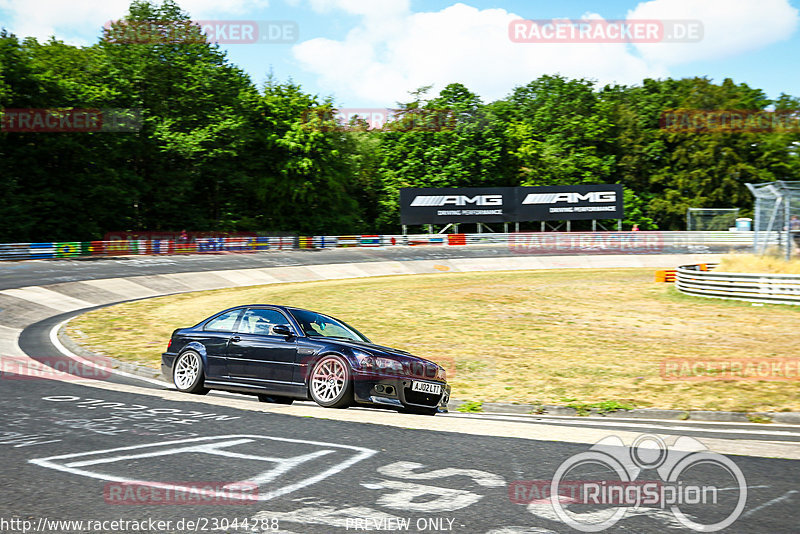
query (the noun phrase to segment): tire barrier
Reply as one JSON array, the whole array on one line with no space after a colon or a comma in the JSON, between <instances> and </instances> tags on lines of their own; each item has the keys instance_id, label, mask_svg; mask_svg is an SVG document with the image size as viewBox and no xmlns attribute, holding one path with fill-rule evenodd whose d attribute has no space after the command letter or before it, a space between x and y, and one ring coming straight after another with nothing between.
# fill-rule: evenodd
<instances>
[{"instance_id":1,"label":"tire barrier","mask_svg":"<svg viewBox=\"0 0 800 534\"><path fill-rule=\"evenodd\" d=\"M675 283L676 288L683 293L702 297L739 300L757 303L784 304L800 305L800 275L714 272L713 268L716 264L683 265L677 269Z\"/></svg>"},{"instance_id":2,"label":"tire barrier","mask_svg":"<svg viewBox=\"0 0 800 534\"><path fill-rule=\"evenodd\" d=\"M314 249L410 246L461 246L472 245L507 246L512 253L541 255L556 254L666 254L742 252L752 250L753 232L643 232L540 232L457 234L359 235L271 236L203 237L188 241L156 239L68 242L18 243L0 244L0 260L64 259L88 256L155 255L174 254L237 253L291 249ZM781 239L777 233L773 240Z\"/></svg>"}]
</instances>

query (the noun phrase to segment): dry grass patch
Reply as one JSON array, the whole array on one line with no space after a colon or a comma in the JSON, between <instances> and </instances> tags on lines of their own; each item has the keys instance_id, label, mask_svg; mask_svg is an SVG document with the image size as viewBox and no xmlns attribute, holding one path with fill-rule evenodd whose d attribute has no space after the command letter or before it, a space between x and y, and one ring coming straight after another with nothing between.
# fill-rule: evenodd
<instances>
[{"instance_id":1,"label":"dry grass patch","mask_svg":"<svg viewBox=\"0 0 800 534\"><path fill-rule=\"evenodd\" d=\"M712 382L663 381L659 369L663 359L685 358L704 359L785 358L800 354L800 338L795 336L800 310L777 306L751 307L745 303L714 301L680 295L668 284L654 284L651 269L619 269L435 274L273 285L193 293L146 300L97 310L74 319L68 329L74 338L115 358L157 366L173 328L192 325L222 308L248 303L276 303L302 307L328 313L352 324L375 342L404 349L448 366L455 399L548 404L615 402L642 407L751 411L788 409L800 410L797 383L716 381Z\"/></svg>"},{"instance_id":2,"label":"dry grass patch","mask_svg":"<svg viewBox=\"0 0 800 534\"><path fill-rule=\"evenodd\" d=\"M791 274L796 274L800 275L800 259L793 259L787 262L783 257L776 255L755 255L733 254L724 256L721 260L719 266L714 270L721 272L756 273Z\"/></svg>"}]
</instances>

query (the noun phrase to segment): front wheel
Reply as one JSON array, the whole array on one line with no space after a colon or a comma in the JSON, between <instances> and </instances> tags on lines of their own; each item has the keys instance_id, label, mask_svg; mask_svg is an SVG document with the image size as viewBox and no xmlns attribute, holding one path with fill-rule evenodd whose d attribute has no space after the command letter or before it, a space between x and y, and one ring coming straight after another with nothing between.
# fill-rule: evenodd
<instances>
[{"instance_id":1,"label":"front wheel","mask_svg":"<svg viewBox=\"0 0 800 534\"><path fill-rule=\"evenodd\" d=\"M173 382L178 390L184 392L198 394L206 394L209 390L203 386L203 366L202 359L198 353L190 350L185 352L178 356L173 368Z\"/></svg>"},{"instance_id":2,"label":"front wheel","mask_svg":"<svg viewBox=\"0 0 800 534\"><path fill-rule=\"evenodd\" d=\"M332 408L344 408L350 405L353 399L351 373L349 366L342 357L331 355L322 357L314 366L309 379L309 389L312 399L321 406Z\"/></svg>"}]
</instances>

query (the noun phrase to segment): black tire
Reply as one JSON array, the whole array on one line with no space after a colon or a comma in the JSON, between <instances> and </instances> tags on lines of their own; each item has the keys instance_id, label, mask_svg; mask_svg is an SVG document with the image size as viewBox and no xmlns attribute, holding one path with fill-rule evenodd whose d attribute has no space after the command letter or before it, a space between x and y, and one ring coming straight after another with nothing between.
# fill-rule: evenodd
<instances>
[{"instance_id":1,"label":"black tire","mask_svg":"<svg viewBox=\"0 0 800 534\"><path fill-rule=\"evenodd\" d=\"M347 408L353 401L352 373L348 362L343 358L336 355L328 355L320 358L314 366L308 378L309 393L313 401L321 406L331 408Z\"/></svg>"},{"instance_id":2,"label":"black tire","mask_svg":"<svg viewBox=\"0 0 800 534\"><path fill-rule=\"evenodd\" d=\"M187 350L179 355L176 359L173 366L173 382L177 390L184 392L203 395L210 391L204 387L204 372L202 359L198 353L192 350Z\"/></svg>"},{"instance_id":3,"label":"black tire","mask_svg":"<svg viewBox=\"0 0 800 534\"><path fill-rule=\"evenodd\" d=\"M258 398L260 402L271 403L286 405L290 405L294 402L294 398L290 397L270 395L264 394L259 394Z\"/></svg>"}]
</instances>

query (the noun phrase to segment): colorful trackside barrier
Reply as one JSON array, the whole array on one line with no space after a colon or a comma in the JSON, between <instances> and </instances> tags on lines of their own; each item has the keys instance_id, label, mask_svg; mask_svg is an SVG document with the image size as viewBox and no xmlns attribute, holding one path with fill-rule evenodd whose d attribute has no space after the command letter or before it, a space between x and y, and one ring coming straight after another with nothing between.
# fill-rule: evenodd
<instances>
[{"instance_id":1,"label":"colorful trackside barrier","mask_svg":"<svg viewBox=\"0 0 800 534\"><path fill-rule=\"evenodd\" d=\"M129 240L70 242L22 243L0 244L0 260L65 259L92 256L164 255L179 254L228 253L240 253L273 250L293 249L298 247L298 239L291 236L284 237L242 237L220 238L202 238L186 242L167 240ZM312 243L314 238L308 237L306 243Z\"/></svg>"},{"instance_id":2,"label":"colorful trackside barrier","mask_svg":"<svg viewBox=\"0 0 800 534\"><path fill-rule=\"evenodd\" d=\"M753 232L640 232L531 232L509 233L380 235L375 234L302 236L271 236L199 237L189 240L147 239L74 242L0 243L0 260L53 260L97 256L218 254L293 249L370 248L404 246L458 246L477 245L506 247L515 254L633 254L746 252L752 250ZM780 236L774 231L770 242L779 242Z\"/></svg>"}]
</instances>

